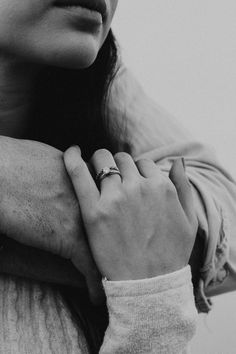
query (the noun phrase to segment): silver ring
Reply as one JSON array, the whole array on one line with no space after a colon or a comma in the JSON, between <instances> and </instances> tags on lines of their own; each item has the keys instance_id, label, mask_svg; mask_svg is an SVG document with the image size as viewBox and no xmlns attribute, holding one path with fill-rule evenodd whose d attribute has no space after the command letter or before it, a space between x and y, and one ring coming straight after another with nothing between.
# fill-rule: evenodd
<instances>
[{"instance_id":1,"label":"silver ring","mask_svg":"<svg viewBox=\"0 0 236 354\"><path fill-rule=\"evenodd\" d=\"M118 168L114 166L112 167L104 167L96 176L96 181L99 181L100 182L105 178L115 174L118 174L121 178L122 180L122 176Z\"/></svg>"}]
</instances>

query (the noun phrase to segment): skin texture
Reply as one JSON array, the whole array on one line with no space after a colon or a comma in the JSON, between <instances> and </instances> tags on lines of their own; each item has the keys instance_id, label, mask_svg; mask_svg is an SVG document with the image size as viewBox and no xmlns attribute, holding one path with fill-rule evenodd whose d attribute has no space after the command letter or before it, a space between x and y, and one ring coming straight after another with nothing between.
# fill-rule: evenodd
<instances>
[{"instance_id":1,"label":"skin texture","mask_svg":"<svg viewBox=\"0 0 236 354\"><path fill-rule=\"evenodd\" d=\"M1 151L1 161L0 178L2 183L0 211L3 216L1 224L1 232L25 245L49 252L69 260L85 275L92 299L99 297L99 285L100 277L90 252L82 227L78 204L69 180L64 169L61 152L51 147L39 143L1 137L0 141ZM55 7L53 0L0 0L0 134L12 137L21 138L24 134L29 119L28 112L30 108L31 92L34 76L40 67L44 65L50 65L81 69L87 67L93 63L108 33L118 0L107 0L107 14L102 23L97 27L85 27L79 25L80 16Z\"/></svg>"},{"instance_id":2,"label":"skin texture","mask_svg":"<svg viewBox=\"0 0 236 354\"><path fill-rule=\"evenodd\" d=\"M64 258L73 262L77 268L86 278L92 300L96 297L98 301L102 296L100 286L100 275L95 265L88 246L82 226L79 206L63 163L63 157L60 151L45 144L31 141L14 139L1 136L0 143L2 153L0 159L1 170L0 177L1 183L0 198L1 232L5 235L21 244L42 250ZM39 257L35 255L32 259L38 259L40 264L43 256L48 265L48 253ZM24 251L20 248L19 255ZM61 270L61 264L58 265ZM52 275L48 277L52 279Z\"/></svg>"},{"instance_id":3,"label":"skin texture","mask_svg":"<svg viewBox=\"0 0 236 354\"><path fill-rule=\"evenodd\" d=\"M18 0L0 0L0 48L6 55L8 54L15 58L19 59L23 62L40 64L55 65L72 68L80 68L87 67L93 63L108 33L118 0L106 0L107 9L107 13L100 26L87 26L86 29L80 25L82 15L76 11L68 11L55 7L55 0L23 0L19 2Z\"/></svg>"},{"instance_id":4,"label":"skin texture","mask_svg":"<svg viewBox=\"0 0 236 354\"><path fill-rule=\"evenodd\" d=\"M130 155L123 153L118 153L114 157L106 150L98 150L92 158L91 164L97 174L103 166L117 166L121 172L122 180L118 174L107 177L101 181L99 189L94 181L86 164L82 159L79 148L73 147L65 152L64 157L65 165L73 183L80 206L84 224L90 245L97 265L103 276L111 280L130 280L150 278L172 272L182 268L188 264L197 231L197 220L194 210L190 183L186 177L181 159L175 161L170 173L170 179L163 175L152 160L140 160L135 163Z\"/></svg>"},{"instance_id":5,"label":"skin texture","mask_svg":"<svg viewBox=\"0 0 236 354\"><path fill-rule=\"evenodd\" d=\"M101 297L100 278L81 228L78 204L65 171L61 152L51 147L34 142L5 138L9 137L21 139L25 134L29 120L34 119L28 115L31 107L31 93L35 75L42 66L49 65L80 69L87 67L93 63L109 31L118 0L106 0L107 12L100 25L95 28L94 26L80 27L81 14L76 14L55 7L54 0L0 0L0 127L1 167L0 178L4 185L1 191L1 200L0 211L3 218L0 228L0 232L14 239L19 243L52 253L69 260L75 260L77 269L85 275L92 299ZM1 270L19 275L21 268L23 276L26 268L19 263L25 258L18 256L27 252L19 245L20 251L15 260L15 272L13 264L2 264ZM54 257L53 261L55 273L48 278L57 282L60 276L61 263ZM30 273L42 280L40 268L34 261ZM45 258L49 264L49 253L43 256L40 252L38 256L32 257L33 260ZM71 267L68 262L63 265L69 271ZM76 284L74 273L70 284ZM17 255L17 247L13 246L13 252ZM72 257L72 251L77 254Z\"/></svg>"},{"instance_id":6,"label":"skin texture","mask_svg":"<svg viewBox=\"0 0 236 354\"><path fill-rule=\"evenodd\" d=\"M31 95L35 76L40 69L45 65L58 66L65 68L78 69L87 68L94 62L111 26L111 22L117 6L118 0L105 0L107 11L100 25L96 27L92 26L82 27L79 25L83 19L81 11L69 11L55 6L55 0L24 0L20 1L14 0L0 0L0 121L0 135L4 135L17 138L24 136L28 121L33 118L29 114L32 99Z\"/></svg>"}]
</instances>

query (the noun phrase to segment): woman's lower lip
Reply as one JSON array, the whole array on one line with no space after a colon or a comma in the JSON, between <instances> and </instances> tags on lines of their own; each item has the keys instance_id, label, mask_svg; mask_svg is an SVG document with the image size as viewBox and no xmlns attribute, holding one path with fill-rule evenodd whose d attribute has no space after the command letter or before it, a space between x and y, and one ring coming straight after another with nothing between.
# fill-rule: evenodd
<instances>
[{"instance_id":1,"label":"woman's lower lip","mask_svg":"<svg viewBox=\"0 0 236 354\"><path fill-rule=\"evenodd\" d=\"M102 16L98 11L87 9L87 8L75 5L70 5L72 6L55 6L59 9L70 14L70 16L75 16L77 19L78 26L80 26L84 28L84 29L93 27L98 27L102 25L103 21Z\"/></svg>"}]
</instances>

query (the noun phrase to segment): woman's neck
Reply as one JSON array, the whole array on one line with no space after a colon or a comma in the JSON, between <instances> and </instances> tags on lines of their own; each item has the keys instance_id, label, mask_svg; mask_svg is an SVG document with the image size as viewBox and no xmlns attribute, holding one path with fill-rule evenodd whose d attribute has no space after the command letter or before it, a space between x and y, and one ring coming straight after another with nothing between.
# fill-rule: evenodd
<instances>
[{"instance_id":1,"label":"woman's neck","mask_svg":"<svg viewBox=\"0 0 236 354\"><path fill-rule=\"evenodd\" d=\"M10 136L12 137L19 138L23 137L26 130L28 121L30 117L28 115L30 109L32 86L34 78L35 70L28 65L18 62L14 59L4 57L0 55L0 135Z\"/></svg>"}]
</instances>

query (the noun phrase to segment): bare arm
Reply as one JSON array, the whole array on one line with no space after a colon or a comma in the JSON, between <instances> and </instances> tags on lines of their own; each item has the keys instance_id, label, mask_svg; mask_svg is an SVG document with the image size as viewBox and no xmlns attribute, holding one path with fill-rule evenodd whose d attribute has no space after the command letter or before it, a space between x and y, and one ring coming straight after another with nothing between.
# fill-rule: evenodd
<instances>
[{"instance_id":1,"label":"bare arm","mask_svg":"<svg viewBox=\"0 0 236 354\"><path fill-rule=\"evenodd\" d=\"M33 141L19 140L0 136L0 181L1 185L0 192L0 232L9 238L3 238L4 247L1 253L0 268L2 273L14 274L20 276L28 277L40 280L80 286L81 278L76 268L85 276L92 297L100 285L100 276L95 265L85 238L81 221L78 203L72 186L65 169L61 152L53 147Z\"/></svg>"},{"instance_id":2,"label":"bare arm","mask_svg":"<svg viewBox=\"0 0 236 354\"><path fill-rule=\"evenodd\" d=\"M79 288L84 288L86 285L84 277L74 266L71 261L48 252L21 244L10 238L5 236L1 236L0 265L1 273L13 275L41 281L71 286Z\"/></svg>"}]
</instances>

